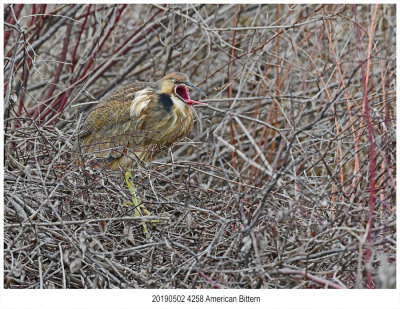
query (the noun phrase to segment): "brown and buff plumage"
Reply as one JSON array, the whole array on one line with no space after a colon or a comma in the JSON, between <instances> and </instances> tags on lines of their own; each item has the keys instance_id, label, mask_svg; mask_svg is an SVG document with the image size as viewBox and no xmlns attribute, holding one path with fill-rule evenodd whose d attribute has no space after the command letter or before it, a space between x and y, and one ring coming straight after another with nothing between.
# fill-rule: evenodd
<instances>
[{"instance_id":1,"label":"brown and buff plumage","mask_svg":"<svg viewBox=\"0 0 400 309\"><path fill-rule=\"evenodd\" d=\"M117 90L101 102L88 116L85 121L83 132L80 136L81 149L84 154L93 154L96 163L100 163L107 168L116 169L121 168L126 169L134 166L139 162L149 162L153 160L163 151L187 135L193 126L193 113L190 105L197 102L191 100L186 90L188 86L199 91L199 89L189 82L187 76L181 73L170 73L156 83L136 82L125 86Z\"/></svg>"}]
</instances>

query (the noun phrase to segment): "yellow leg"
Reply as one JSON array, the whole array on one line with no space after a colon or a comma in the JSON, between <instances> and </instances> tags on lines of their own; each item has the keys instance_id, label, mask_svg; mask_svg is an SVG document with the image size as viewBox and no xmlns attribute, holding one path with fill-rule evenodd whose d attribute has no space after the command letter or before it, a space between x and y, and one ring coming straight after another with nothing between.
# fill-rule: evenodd
<instances>
[{"instance_id":1,"label":"yellow leg","mask_svg":"<svg viewBox=\"0 0 400 309\"><path fill-rule=\"evenodd\" d=\"M142 212L142 210L145 215L151 215L150 211L148 210L147 209L138 196L134 187L131 171L127 171L126 173L125 171L125 181L131 194L132 202L125 202L125 204L133 206L134 208L135 217L138 217L143 216ZM143 220L141 223L143 227L146 238L149 238L149 233L145 222ZM152 220L151 223L154 223L159 222L158 220Z\"/></svg>"}]
</instances>

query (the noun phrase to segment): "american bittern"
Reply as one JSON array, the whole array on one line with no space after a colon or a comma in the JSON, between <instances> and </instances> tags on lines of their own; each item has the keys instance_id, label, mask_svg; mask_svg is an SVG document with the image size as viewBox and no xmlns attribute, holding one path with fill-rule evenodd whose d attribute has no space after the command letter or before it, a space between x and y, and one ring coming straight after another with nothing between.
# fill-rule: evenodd
<instances>
[{"instance_id":1,"label":"american bittern","mask_svg":"<svg viewBox=\"0 0 400 309\"><path fill-rule=\"evenodd\" d=\"M155 159L163 150L168 148L185 136L193 128L193 119L192 104L205 104L189 99L188 87L205 94L190 82L185 74L175 72L168 74L157 82L136 82L122 87L103 100L86 118L83 131L80 137L81 143L81 149L84 154L92 154L97 165L103 166L110 169L121 169L125 171L125 179L132 196L132 203L135 207L135 214L140 215L138 206L142 204L135 191L132 181L131 169L136 166L138 162L149 162ZM146 234L147 229L142 221Z\"/></svg>"}]
</instances>

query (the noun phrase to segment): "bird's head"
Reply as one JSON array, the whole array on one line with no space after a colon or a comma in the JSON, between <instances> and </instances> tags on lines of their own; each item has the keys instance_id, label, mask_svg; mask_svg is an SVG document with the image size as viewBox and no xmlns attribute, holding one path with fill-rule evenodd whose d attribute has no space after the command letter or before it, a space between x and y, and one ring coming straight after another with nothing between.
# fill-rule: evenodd
<instances>
[{"instance_id":1,"label":"bird's head","mask_svg":"<svg viewBox=\"0 0 400 309\"><path fill-rule=\"evenodd\" d=\"M166 75L160 80L161 92L171 95L173 94L180 99L190 106L192 106L192 104L196 104L207 105L206 103L198 102L191 99L188 92L188 88L195 90L204 95L206 95L205 93L189 81L188 77L184 73L174 72Z\"/></svg>"}]
</instances>

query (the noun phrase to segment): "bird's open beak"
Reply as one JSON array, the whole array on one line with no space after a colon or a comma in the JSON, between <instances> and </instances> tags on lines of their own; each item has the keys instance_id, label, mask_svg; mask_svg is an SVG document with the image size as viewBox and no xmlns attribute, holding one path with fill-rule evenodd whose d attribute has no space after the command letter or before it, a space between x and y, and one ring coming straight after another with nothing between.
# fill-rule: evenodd
<instances>
[{"instance_id":1,"label":"bird's open beak","mask_svg":"<svg viewBox=\"0 0 400 309\"><path fill-rule=\"evenodd\" d=\"M197 91L203 95L206 96L206 93L205 93L200 89L190 82L188 81L182 83L193 89Z\"/></svg>"},{"instance_id":2,"label":"bird's open beak","mask_svg":"<svg viewBox=\"0 0 400 309\"><path fill-rule=\"evenodd\" d=\"M206 96L206 93L205 93L200 89L190 82L188 81L184 82L183 83L183 84L194 90L198 91L200 93ZM198 104L207 106L208 104L196 101L190 99L189 95L187 93L187 98L184 98L185 102L188 104Z\"/></svg>"}]
</instances>

